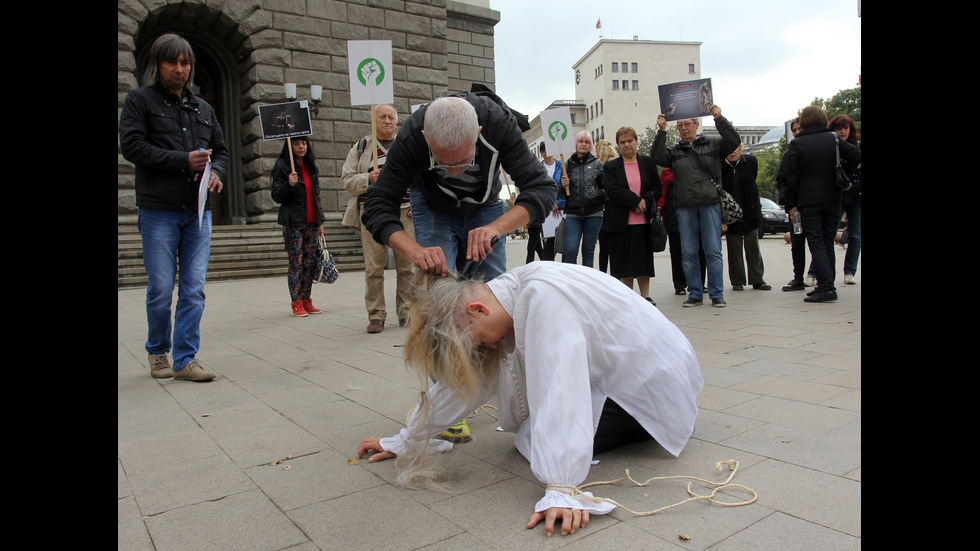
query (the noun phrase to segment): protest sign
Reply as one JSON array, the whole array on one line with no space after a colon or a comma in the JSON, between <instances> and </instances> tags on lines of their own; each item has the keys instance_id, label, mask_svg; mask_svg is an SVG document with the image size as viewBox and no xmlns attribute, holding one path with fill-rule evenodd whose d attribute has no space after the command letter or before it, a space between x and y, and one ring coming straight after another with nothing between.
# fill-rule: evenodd
<instances>
[{"instance_id":1,"label":"protest sign","mask_svg":"<svg viewBox=\"0 0 980 551\"><path fill-rule=\"evenodd\" d=\"M661 111L667 121L697 118L705 116L711 116L711 108L714 104L711 83L711 78L707 79L699 79L668 84L658 86Z\"/></svg>"}]
</instances>

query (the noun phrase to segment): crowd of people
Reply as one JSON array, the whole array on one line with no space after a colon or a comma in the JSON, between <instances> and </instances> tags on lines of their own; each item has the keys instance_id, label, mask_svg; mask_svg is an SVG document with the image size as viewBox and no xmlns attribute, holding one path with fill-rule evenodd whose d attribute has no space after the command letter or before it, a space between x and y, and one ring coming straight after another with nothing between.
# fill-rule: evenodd
<instances>
[{"instance_id":1,"label":"crowd of people","mask_svg":"<svg viewBox=\"0 0 980 551\"><path fill-rule=\"evenodd\" d=\"M730 278L736 291L747 285L767 290L758 245L759 210L755 160L741 151L738 134L716 104L710 110L720 136L699 134L699 119L678 120L679 143L667 145L665 115L657 117L658 130L649 155L639 152L637 132L628 126L615 132L616 152L607 141L596 148L588 131L576 135L576 152L564 163L549 156L542 142L540 161L526 146L520 117L490 90L476 89L443 96L417 108L398 130L398 112L390 104L373 108L374 132L351 146L340 179L350 196L343 223L360 231L365 259L365 301L370 333L380 333L385 327L384 262L389 246L396 256L398 321L406 330L405 360L418 371L422 390L403 430L390 437L365 437L356 452L373 462L395 457L409 460L398 480L409 487L444 480L437 457L471 437L464 417L495 395L501 430L516 433L515 445L546 489L526 524L529 529L543 522L546 535L571 533L587 525L590 514L609 514L614 505L593 503L555 488L583 483L594 455L634 442L653 441L677 457L693 432L703 379L689 339L658 310L648 291L654 270L649 218L660 208L666 221L675 293L687 296L684 307L701 305L706 292L715 307L724 307L721 191L742 202L743 220L727 227ZM206 191L220 194L230 158L212 107L192 93L195 58L188 42L168 33L156 39L148 54L149 83L127 95L120 117L121 154L135 165L136 199L147 274L148 359L152 377L204 381L216 378L197 361L211 229L210 198L198 219L198 180L210 169ZM843 210L847 215L852 244L845 259L845 282L853 280L860 243L860 156L854 124L811 105L800 112L799 131L783 159L778 178L782 204L800 215L817 285L807 301L834 301L834 236ZM324 217L320 201L319 172L309 139L287 139L271 173L271 197L280 204L279 219L289 260L287 283L293 316L303 317L322 312L312 304L313 260ZM532 261L554 259L554 244L530 251L526 265L506 271L506 235L523 226L542 226L548 217L563 218L562 262ZM836 150L855 187L843 195L834 180ZM507 211L499 198L504 171L519 191ZM179 261L180 283L174 317L170 309ZM601 269L593 267L598 244Z\"/></svg>"}]
</instances>

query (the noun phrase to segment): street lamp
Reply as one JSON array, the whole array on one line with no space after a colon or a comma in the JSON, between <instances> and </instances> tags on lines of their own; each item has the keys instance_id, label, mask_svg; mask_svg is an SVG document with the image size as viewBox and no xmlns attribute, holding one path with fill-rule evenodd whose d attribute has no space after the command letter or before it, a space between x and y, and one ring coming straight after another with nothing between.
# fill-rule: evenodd
<instances>
[{"instance_id":1,"label":"street lamp","mask_svg":"<svg viewBox=\"0 0 980 551\"><path fill-rule=\"evenodd\" d=\"M311 100L313 104L312 110L314 117L319 113L318 105L322 100L322 86L318 85L311 85L310 88L311 96ZM285 83L284 85L286 100L293 100L297 99L297 85L294 83Z\"/></svg>"}]
</instances>

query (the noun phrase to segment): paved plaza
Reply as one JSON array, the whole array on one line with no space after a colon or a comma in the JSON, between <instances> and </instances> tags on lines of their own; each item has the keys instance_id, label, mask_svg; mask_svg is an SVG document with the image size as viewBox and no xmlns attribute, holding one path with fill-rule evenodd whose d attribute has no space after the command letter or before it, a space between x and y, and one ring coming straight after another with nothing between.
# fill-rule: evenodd
<instances>
[{"instance_id":1,"label":"paved plaza","mask_svg":"<svg viewBox=\"0 0 980 551\"><path fill-rule=\"evenodd\" d=\"M490 407L467 418L475 439L457 446L454 456L460 477L449 493L396 487L396 461L354 462L356 446L366 436L387 436L399 431L419 396L419 380L401 361L405 332L394 313L394 270L385 272L389 319L383 334L366 334L363 272L344 272L334 285L314 285L313 302L325 313L300 319L291 315L285 277L208 283L199 360L218 377L206 383L150 378L146 350L145 288L118 290L117 407L118 549L130 551L281 550L605 550L857 550L861 548L861 267L855 285L842 285L843 248L837 247L838 302L805 304L803 291L779 291L792 276L790 248L779 235L762 239L767 281L774 289L733 291L725 273L727 308L682 308L683 296L674 296L668 254L656 253L651 295L658 307L686 335L696 350L705 384L698 398L699 414L692 438L678 459L654 443L636 444L598 455L586 483L619 479L628 471L634 480L683 475L721 483L731 473L715 469L719 461L738 461L734 482L758 494L756 502L733 508L699 499L646 517L618 508L609 515L592 516L587 527L567 536L544 537L543 523L530 531L524 527L544 489L513 445L514 435L497 431ZM673 478L638 487L626 482L589 488L595 495L612 499L637 512L647 512L688 499L688 480ZM508 266L524 264L526 241L507 239ZM718 501L740 502L752 495L733 487L720 492ZM705 496L712 487L695 480L690 490Z\"/></svg>"}]
</instances>

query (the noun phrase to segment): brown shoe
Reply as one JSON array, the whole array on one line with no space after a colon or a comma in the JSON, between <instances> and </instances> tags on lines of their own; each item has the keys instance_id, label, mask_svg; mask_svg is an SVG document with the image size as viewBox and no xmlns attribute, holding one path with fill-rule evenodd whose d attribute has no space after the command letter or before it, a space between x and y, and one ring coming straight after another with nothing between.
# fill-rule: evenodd
<instances>
[{"instance_id":1,"label":"brown shoe","mask_svg":"<svg viewBox=\"0 0 980 551\"><path fill-rule=\"evenodd\" d=\"M367 328L367 333L381 333L384 328L384 321L379 319L371 320L369 325Z\"/></svg>"},{"instance_id":2,"label":"brown shoe","mask_svg":"<svg viewBox=\"0 0 980 551\"><path fill-rule=\"evenodd\" d=\"M311 299L304 299L302 302L303 309L309 314L318 314L322 313L322 310L317 308L313 306Z\"/></svg>"},{"instance_id":3,"label":"brown shoe","mask_svg":"<svg viewBox=\"0 0 980 551\"><path fill-rule=\"evenodd\" d=\"M168 378L173 377L173 371L170 363L167 357L166 353L162 354L156 354L148 353L148 358L151 371L151 376L155 378Z\"/></svg>"},{"instance_id":4,"label":"brown shoe","mask_svg":"<svg viewBox=\"0 0 980 551\"><path fill-rule=\"evenodd\" d=\"M762 284L757 284L753 285L753 289L760 290L770 290L772 289L771 285L764 283Z\"/></svg>"},{"instance_id":5,"label":"brown shoe","mask_svg":"<svg viewBox=\"0 0 980 551\"><path fill-rule=\"evenodd\" d=\"M180 370L174 371L173 376L175 380L188 380L200 382L205 381L209 381L215 378L216 374L205 370L201 367L197 359L191 361Z\"/></svg>"}]
</instances>

